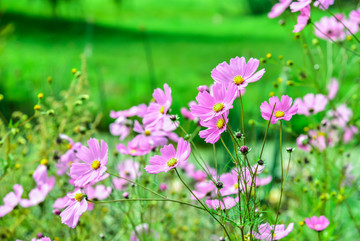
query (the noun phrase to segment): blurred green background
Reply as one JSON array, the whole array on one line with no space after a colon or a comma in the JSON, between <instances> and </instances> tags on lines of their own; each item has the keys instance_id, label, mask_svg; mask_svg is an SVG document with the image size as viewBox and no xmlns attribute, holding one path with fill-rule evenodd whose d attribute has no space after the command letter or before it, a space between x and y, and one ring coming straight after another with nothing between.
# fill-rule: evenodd
<instances>
[{"instance_id":1,"label":"blurred green background","mask_svg":"<svg viewBox=\"0 0 360 241\"><path fill-rule=\"evenodd\" d=\"M285 66L278 61L279 54L284 56L283 64L290 59L294 61L294 75L300 73L305 64L302 43L294 39L292 31L296 16L287 17L285 26L280 26L279 19L268 19L267 15L272 5L271 0L230 0L226 1L208 0L160 0L156 1L148 0L2 0L0 4L0 27L3 33L0 37L0 91L5 97L1 104L2 111L7 118L13 110L20 110L30 114L37 101L37 93L50 94L50 87L47 81L48 75L53 78L52 88L55 94L68 87L72 79L71 68L81 69L81 53L86 55L91 100L95 103L104 116L101 128L105 130L111 120L108 116L110 110L124 109L150 100L152 91L156 87L162 87L163 83L168 83L173 90L173 111L179 114L179 109L195 98L197 91L196 86L213 83L209 73L218 64L236 56L264 58L268 52L272 53L274 59L261 66L266 68L266 73L262 79L248 87L245 99L245 112L260 117L258 105L269 97L269 92L274 90L273 86ZM302 88L290 88L287 93L298 95L309 91L306 85Z\"/></svg>"}]
</instances>

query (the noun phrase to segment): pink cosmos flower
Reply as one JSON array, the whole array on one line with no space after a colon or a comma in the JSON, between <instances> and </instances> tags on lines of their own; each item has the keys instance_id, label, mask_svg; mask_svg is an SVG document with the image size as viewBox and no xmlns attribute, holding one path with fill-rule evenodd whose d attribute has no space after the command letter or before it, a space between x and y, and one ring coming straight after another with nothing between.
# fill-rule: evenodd
<instances>
[{"instance_id":1,"label":"pink cosmos flower","mask_svg":"<svg viewBox=\"0 0 360 241\"><path fill-rule=\"evenodd\" d=\"M167 113L172 103L171 90L168 84L164 84L164 91L159 88L155 89L153 93L153 97L156 101L151 103L150 104L145 115L143 119L143 123L146 125L157 125L161 124L164 120L164 118L168 118Z\"/></svg>"},{"instance_id":2,"label":"pink cosmos flower","mask_svg":"<svg viewBox=\"0 0 360 241\"><path fill-rule=\"evenodd\" d=\"M159 189L162 191L166 191L167 189L167 185L165 183L161 183L159 186Z\"/></svg>"},{"instance_id":3,"label":"pink cosmos flower","mask_svg":"<svg viewBox=\"0 0 360 241\"><path fill-rule=\"evenodd\" d=\"M85 199L85 195L79 190L69 193L67 195L69 199L65 205L66 207L67 208L60 213L61 221L63 223L72 228L74 228L77 226L80 216L86 211L88 207L88 203Z\"/></svg>"},{"instance_id":4,"label":"pink cosmos flower","mask_svg":"<svg viewBox=\"0 0 360 241\"><path fill-rule=\"evenodd\" d=\"M177 149L177 151L175 151L175 147L171 144L167 145L160 149L161 155L161 156L157 155L150 158L150 165L147 165L145 168L146 171L151 174L155 174L161 172L166 172L173 168L175 168L180 164L188 159L189 156L191 151L190 144L182 139L181 137L178 142Z\"/></svg>"},{"instance_id":5,"label":"pink cosmos flower","mask_svg":"<svg viewBox=\"0 0 360 241\"><path fill-rule=\"evenodd\" d=\"M107 198L111 193L112 192L112 188L111 187L107 187L103 185L98 185L94 188L91 186L89 186L85 187L85 192L87 195L89 200L103 200Z\"/></svg>"},{"instance_id":6,"label":"pink cosmos flower","mask_svg":"<svg viewBox=\"0 0 360 241\"><path fill-rule=\"evenodd\" d=\"M61 134L60 133L60 138L68 140L69 142L68 147L67 145L68 150L67 152L60 156L60 158L56 164L57 171L57 175L61 176L65 174L68 170L72 163L80 161L79 160L76 156L76 154L80 149L82 145L80 142L76 142L76 143L69 137L65 135Z\"/></svg>"},{"instance_id":7,"label":"pink cosmos flower","mask_svg":"<svg viewBox=\"0 0 360 241\"><path fill-rule=\"evenodd\" d=\"M348 127L345 127L344 130L344 134L343 139L344 143L346 143L350 142L353 138L353 136L359 132L359 131L357 127L353 125L352 125Z\"/></svg>"},{"instance_id":8,"label":"pink cosmos flower","mask_svg":"<svg viewBox=\"0 0 360 241\"><path fill-rule=\"evenodd\" d=\"M354 23L360 24L360 8L359 8L356 10L351 11L349 15L350 21L352 21Z\"/></svg>"},{"instance_id":9,"label":"pink cosmos flower","mask_svg":"<svg viewBox=\"0 0 360 241\"><path fill-rule=\"evenodd\" d=\"M274 226L267 223L259 225L258 232L258 233L254 231L253 234L253 235L256 239L263 240L271 241L272 240L279 240L285 237L293 230L294 224L295 223L290 223L286 229L284 224ZM272 232L273 230L273 234Z\"/></svg>"},{"instance_id":10,"label":"pink cosmos flower","mask_svg":"<svg viewBox=\"0 0 360 241\"><path fill-rule=\"evenodd\" d=\"M207 127L208 129L200 131L198 135L202 138L205 138L205 142L213 144L217 142L220 138L221 134L225 131L226 131L228 120L227 116L229 112L227 111L221 116L217 116L206 122L200 121L200 125L204 126L202 127Z\"/></svg>"},{"instance_id":11,"label":"pink cosmos flower","mask_svg":"<svg viewBox=\"0 0 360 241\"><path fill-rule=\"evenodd\" d=\"M106 171L106 165L108 161L108 145L101 139L101 148L97 139L91 138L88 142L89 149L84 146L78 151L77 156L82 162L80 163L73 163L70 169L70 177L74 178L74 182L75 186L79 187L83 187L92 182L96 182Z\"/></svg>"},{"instance_id":12,"label":"pink cosmos flower","mask_svg":"<svg viewBox=\"0 0 360 241\"><path fill-rule=\"evenodd\" d=\"M309 137L306 135L301 134L296 140L298 147L303 150L307 152L309 152L312 148L310 144L309 143Z\"/></svg>"},{"instance_id":13,"label":"pink cosmos flower","mask_svg":"<svg viewBox=\"0 0 360 241\"><path fill-rule=\"evenodd\" d=\"M141 124L136 120L134 124L134 131L138 133L139 133L132 141L135 145L140 147L142 149L151 149L156 148L156 147L165 145L168 142L166 137L167 133L159 129L157 125L149 126L141 126Z\"/></svg>"},{"instance_id":14,"label":"pink cosmos flower","mask_svg":"<svg viewBox=\"0 0 360 241\"><path fill-rule=\"evenodd\" d=\"M230 59L230 64L227 64L225 61L213 69L211 73L211 77L215 80L215 83L219 83L225 85L225 87L229 88L229 86L236 86L238 90L242 90L250 83L258 81L262 77L265 72L265 69L261 69L260 71L256 72L259 66L259 59L250 58L247 64L244 57L239 58L238 56L234 58Z\"/></svg>"},{"instance_id":15,"label":"pink cosmos flower","mask_svg":"<svg viewBox=\"0 0 360 241\"><path fill-rule=\"evenodd\" d=\"M193 172L191 176L193 178L194 178L195 181L200 182L205 181L207 177L207 174L200 170L197 170Z\"/></svg>"},{"instance_id":16,"label":"pink cosmos flower","mask_svg":"<svg viewBox=\"0 0 360 241\"><path fill-rule=\"evenodd\" d=\"M139 163L132 160L133 159L128 159L123 162L120 162L117 167L117 168L119 172L119 176L122 177L132 180L134 180L142 174L139 171L140 165ZM121 178L113 178L113 183L116 189L121 190L125 189L127 186L129 182Z\"/></svg>"},{"instance_id":17,"label":"pink cosmos flower","mask_svg":"<svg viewBox=\"0 0 360 241\"><path fill-rule=\"evenodd\" d=\"M184 117L185 118L191 120L195 120L196 118L187 108L183 107L182 109L181 107L181 113ZM194 105L198 104L194 101L190 101L192 102L189 102L188 106L191 108L192 105Z\"/></svg>"},{"instance_id":18,"label":"pink cosmos flower","mask_svg":"<svg viewBox=\"0 0 360 241\"><path fill-rule=\"evenodd\" d=\"M135 143L133 140L127 143L127 147L123 144L121 143L116 146L117 150L122 154L134 156L142 156L148 154L151 150L151 148L144 149L139 146L139 143Z\"/></svg>"},{"instance_id":19,"label":"pink cosmos flower","mask_svg":"<svg viewBox=\"0 0 360 241\"><path fill-rule=\"evenodd\" d=\"M327 144L326 137L325 138L326 134L325 133L317 130L310 130L308 131L309 137L310 137L309 142L311 145L311 146L316 148L320 151L324 150L326 148Z\"/></svg>"},{"instance_id":20,"label":"pink cosmos flower","mask_svg":"<svg viewBox=\"0 0 360 241\"><path fill-rule=\"evenodd\" d=\"M129 118L127 117L137 116L143 118L147 110L147 108L146 104L139 104L141 105L131 107L129 110L117 111L113 111L113 109L110 113L110 117L116 119L117 119L120 117Z\"/></svg>"},{"instance_id":21,"label":"pink cosmos flower","mask_svg":"<svg viewBox=\"0 0 360 241\"><path fill-rule=\"evenodd\" d=\"M294 27L293 33L294 32L299 32L305 28L308 23L308 21L310 18L310 6L308 5L300 10L300 13L297 19L297 23ZM291 3L290 8L292 5ZM291 11L294 12L294 11L295 10Z\"/></svg>"},{"instance_id":22,"label":"pink cosmos flower","mask_svg":"<svg viewBox=\"0 0 360 241\"><path fill-rule=\"evenodd\" d=\"M275 18L277 17L285 11L287 7L291 4L292 0L280 0L279 3L275 4L272 8L268 15L269 18Z\"/></svg>"},{"instance_id":23,"label":"pink cosmos flower","mask_svg":"<svg viewBox=\"0 0 360 241\"><path fill-rule=\"evenodd\" d=\"M336 78L332 78L329 85L327 86L328 90L328 97L330 100L334 99L338 91L339 85L339 84Z\"/></svg>"},{"instance_id":24,"label":"pink cosmos flower","mask_svg":"<svg viewBox=\"0 0 360 241\"><path fill-rule=\"evenodd\" d=\"M221 201L220 201L217 199L210 200L210 199L205 201L206 205L210 208L217 210L219 207L221 210L225 209L229 209L237 205L238 200L236 200L232 197L226 197Z\"/></svg>"},{"instance_id":25,"label":"pink cosmos flower","mask_svg":"<svg viewBox=\"0 0 360 241\"><path fill-rule=\"evenodd\" d=\"M51 239L45 236L46 237L42 237L38 239L36 238L31 239L31 241L51 241Z\"/></svg>"},{"instance_id":26,"label":"pink cosmos flower","mask_svg":"<svg viewBox=\"0 0 360 241\"><path fill-rule=\"evenodd\" d=\"M203 181L205 182L200 182L195 185L195 189L193 192L198 199L201 199L205 197L215 197L215 193L216 187L212 181ZM196 198L192 196L191 195L191 199L195 200Z\"/></svg>"},{"instance_id":27,"label":"pink cosmos flower","mask_svg":"<svg viewBox=\"0 0 360 241\"><path fill-rule=\"evenodd\" d=\"M206 85L202 85L200 86L196 89L200 92L204 92L205 91L209 92L210 91L208 86Z\"/></svg>"},{"instance_id":28,"label":"pink cosmos flower","mask_svg":"<svg viewBox=\"0 0 360 241\"><path fill-rule=\"evenodd\" d=\"M305 218L305 222L306 224L309 228L319 232L323 230L328 226L330 222L329 221L325 216L322 216L318 217L314 216L309 219L310 218Z\"/></svg>"},{"instance_id":29,"label":"pink cosmos flower","mask_svg":"<svg viewBox=\"0 0 360 241\"><path fill-rule=\"evenodd\" d=\"M44 201L50 191L54 188L55 184L55 177L49 177L46 182L43 183L30 191L28 197L29 195L29 199L22 199L20 200L20 204L21 206L26 208L27 207L35 206Z\"/></svg>"},{"instance_id":30,"label":"pink cosmos flower","mask_svg":"<svg viewBox=\"0 0 360 241\"><path fill-rule=\"evenodd\" d=\"M292 117L292 116L296 114L298 110L298 107L295 103L292 107L292 98L286 95L282 95L281 100L281 102L278 97L274 96L269 99L269 103L265 101L261 104L260 108L262 115L262 116L265 120L269 120L271 118L271 123L275 125L278 120L282 120L289 121ZM274 110L274 112L272 118L271 113L276 102L276 106Z\"/></svg>"},{"instance_id":31,"label":"pink cosmos flower","mask_svg":"<svg viewBox=\"0 0 360 241\"><path fill-rule=\"evenodd\" d=\"M118 117L113 124L112 122L109 127L110 129L110 133L114 136L119 136L120 140L124 140L130 133L131 129L130 125L131 123L132 122L122 116Z\"/></svg>"},{"instance_id":32,"label":"pink cosmos flower","mask_svg":"<svg viewBox=\"0 0 360 241\"><path fill-rule=\"evenodd\" d=\"M319 9L323 10L330 8L328 7L334 4L334 0L318 0L316 1L315 1L313 5L316 7L321 8Z\"/></svg>"},{"instance_id":33,"label":"pink cosmos flower","mask_svg":"<svg viewBox=\"0 0 360 241\"><path fill-rule=\"evenodd\" d=\"M326 106L328 101L327 97L321 94L317 94L315 95L311 93L309 93L302 98L304 99L298 98L294 101L294 105L298 105L298 109L297 114L301 114L307 116L315 114L324 110Z\"/></svg>"},{"instance_id":34,"label":"pink cosmos flower","mask_svg":"<svg viewBox=\"0 0 360 241\"><path fill-rule=\"evenodd\" d=\"M352 118L353 114L352 110L345 105L347 104L342 104L334 110L331 110L327 112L328 117L329 116L331 124L337 127L345 127L350 120Z\"/></svg>"},{"instance_id":35,"label":"pink cosmos flower","mask_svg":"<svg viewBox=\"0 0 360 241\"><path fill-rule=\"evenodd\" d=\"M0 217L2 217L7 214L11 212L19 203L20 202L23 191L23 187L21 185L17 184L16 183L13 187L14 191L7 194L3 199L4 205L0 206Z\"/></svg>"},{"instance_id":36,"label":"pink cosmos flower","mask_svg":"<svg viewBox=\"0 0 360 241\"><path fill-rule=\"evenodd\" d=\"M190 110L193 115L200 118L201 121L206 122L215 117L224 115L228 110L233 108L233 102L236 97L237 90L234 85L230 86L227 90L224 85L218 84L214 84L211 89L212 95L207 92L201 92L197 95L196 99L199 104L191 106Z\"/></svg>"},{"instance_id":37,"label":"pink cosmos flower","mask_svg":"<svg viewBox=\"0 0 360 241\"><path fill-rule=\"evenodd\" d=\"M333 41L340 41L344 40L346 36L345 34L343 25L334 18L336 17L322 17L319 22L315 22L315 35L320 38L325 40L329 40L329 38Z\"/></svg>"}]
</instances>

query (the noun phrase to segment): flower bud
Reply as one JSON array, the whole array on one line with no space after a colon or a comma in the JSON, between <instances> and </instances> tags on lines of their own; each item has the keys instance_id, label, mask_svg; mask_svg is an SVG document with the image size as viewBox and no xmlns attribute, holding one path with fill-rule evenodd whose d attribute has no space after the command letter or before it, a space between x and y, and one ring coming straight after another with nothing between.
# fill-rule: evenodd
<instances>
[{"instance_id":1,"label":"flower bud","mask_svg":"<svg viewBox=\"0 0 360 241\"><path fill-rule=\"evenodd\" d=\"M217 182L216 185L217 188L220 189L223 187L223 183L221 182Z\"/></svg>"},{"instance_id":2,"label":"flower bud","mask_svg":"<svg viewBox=\"0 0 360 241\"><path fill-rule=\"evenodd\" d=\"M247 154L249 150L250 149L246 146L243 146L240 148L240 152L244 154Z\"/></svg>"},{"instance_id":3,"label":"flower bud","mask_svg":"<svg viewBox=\"0 0 360 241\"><path fill-rule=\"evenodd\" d=\"M264 161L260 159L259 161L258 159L258 164L262 166L264 163Z\"/></svg>"},{"instance_id":4,"label":"flower bud","mask_svg":"<svg viewBox=\"0 0 360 241\"><path fill-rule=\"evenodd\" d=\"M287 150L286 151L289 153L293 152L295 149L296 148L289 147L285 149Z\"/></svg>"},{"instance_id":5,"label":"flower bud","mask_svg":"<svg viewBox=\"0 0 360 241\"><path fill-rule=\"evenodd\" d=\"M129 193L128 192L124 192L123 194L123 198L128 199L129 197Z\"/></svg>"},{"instance_id":6,"label":"flower bud","mask_svg":"<svg viewBox=\"0 0 360 241\"><path fill-rule=\"evenodd\" d=\"M235 134L236 138L240 139L242 136L243 135L239 132L238 132Z\"/></svg>"}]
</instances>

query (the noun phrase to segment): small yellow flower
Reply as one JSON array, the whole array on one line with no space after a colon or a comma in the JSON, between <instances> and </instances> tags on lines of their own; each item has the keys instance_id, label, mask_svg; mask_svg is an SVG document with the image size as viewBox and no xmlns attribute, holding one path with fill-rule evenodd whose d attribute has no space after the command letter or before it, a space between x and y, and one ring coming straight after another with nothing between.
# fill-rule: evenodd
<instances>
[{"instance_id":1,"label":"small yellow flower","mask_svg":"<svg viewBox=\"0 0 360 241\"><path fill-rule=\"evenodd\" d=\"M75 74L77 71L77 69L75 68L72 69L72 74Z\"/></svg>"},{"instance_id":2,"label":"small yellow flower","mask_svg":"<svg viewBox=\"0 0 360 241\"><path fill-rule=\"evenodd\" d=\"M44 96L44 94L42 93L40 93L36 96L40 99L42 99Z\"/></svg>"},{"instance_id":3,"label":"small yellow flower","mask_svg":"<svg viewBox=\"0 0 360 241\"><path fill-rule=\"evenodd\" d=\"M270 59L272 58L272 54L271 53L267 53L266 56L269 60Z\"/></svg>"},{"instance_id":4,"label":"small yellow flower","mask_svg":"<svg viewBox=\"0 0 360 241\"><path fill-rule=\"evenodd\" d=\"M1 102L4 98L4 95L0 94L0 100Z\"/></svg>"},{"instance_id":5,"label":"small yellow flower","mask_svg":"<svg viewBox=\"0 0 360 241\"><path fill-rule=\"evenodd\" d=\"M41 106L37 104L37 105L34 106L34 110L40 110L41 108Z\"/></svg>"},{"instance_id":6,"label":"small yellow flower","mask_svg":"<svg viewBox=\"0 0 360 241\"><path fill-rule=\"evenodd\" d=\"M280 83L282 83L283 79L280 77L276 80Z\"/></svg>"},{"instance_id":7,"label":"small yellow flower","mask_svg":"<svg viewBox=\"0 0 360 241\"><path fill-rule=\"evenodd\" d=\"M45 158L43 158L40 162L41 165L47 165L48 164L48 160Z\"/></svg>"},{"instance_id":8,"label":"small yellow flower","mask_svg":"<svg viewBox=\"0 0 360 241\"><path fill-rule=\"evenodd\" d=\"M16 169L20 169L21 165L18 163L16 163L15 166Z\"/></svg>"},{"instance_id":9,"label":"small yellow flower","mask_svg":"<svg viewBox=\"0 0 360 241\"><path fill-rule=\"evenodd\" d=\"M269 94L270 98L271 97L275 95L275 92L271 91Z\"/></svg>"},{"instance_id":10,"label":"small yellow flower","mask_svg":"<svg viewBox=\"0 0 360 241\"><path fill-rule=\"evenodd\" d=\"M350 41L354 38L350 35L345 38L349 41Z\"/></svg>"}]
</instances>

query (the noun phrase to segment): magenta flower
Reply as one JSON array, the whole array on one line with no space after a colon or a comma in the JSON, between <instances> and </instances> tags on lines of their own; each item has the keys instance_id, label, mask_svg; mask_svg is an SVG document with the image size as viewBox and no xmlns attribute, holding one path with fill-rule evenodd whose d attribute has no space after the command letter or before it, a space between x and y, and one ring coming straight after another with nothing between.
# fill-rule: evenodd
<instances>
[{"instance_id":1,"label":"magenta flower","mask_svg":"<svg viewBox=\"0 0 360 241\"><path fill-rule=\"evenodd\" d=\"M294 104L292 107L292 98L286 95L282 95L281 100L281 102L278 97L274 96L269 99L269 103L265 101L261 104L260 108L262 115L262 117L266 120L270 120L271 116L271 123L275 125L278 120L282 120L289 121L292 117L292 116L296 114L298 110L298 106ZM272 118L271 113L276 102L276 106L273 113L273 114Z\"/></svg>"},{"instance_id":2,"label":"magenta flower","mask_svg":"<svg viewBox=\"0 0 360 241\"><path fill-rule=\"evenodd\" d=\"M272 8L268 15L269 18L275 18L277 17L285 11L287 7L291 4L292 0L280 0L279 3L275 4Z\"/></svg>"},{"instance_id":3,"label":"magenta flower","mask_svg":"<svg viewBox=\"0 0 360 241\"><path fill-rule=\"evenodd\" d=\"M211 77L215 80L215 83L219 83L223 85L228 88L231 86L236 86L238 90L242 90L250 83L258 81L262 77L265 72L265 69L261 69L260 71L256 72L259 66L259 59L250 58L247 64L244 57L239 58L238 56L234 58L230 59L230 64L227 64L225 61L213 69L211 73Z\"/></svg>"},{"instance_id":4,"label":"magenta flower","mask_svg":"<svg viewBox=\"0 0 360 241\"><path fill-rule=\"evenodd\" d=\"M210 208L217 210L219 207L221 210L225 209L229 209L237 205L238 200L236 200L232 197L226 197L219 201L218 199L209 200L211 199L205 201L206 205Z\"/></svg>"},{"instance_id":5,"label":"magenta flower","mask_svg":"<svg viewBox=\"0 0 360 241\"><path fill-rule=\"evenodd\" d=\"M260 233L258 233L254 231L253 234L253 235L256 239L269 241L274 240L279 240L285 237L293 230L294 224L295 223L290 223L286 229L284 224L278 225L274 228L274 225L271 225L267 223L259 225L258 232Z\"/></svg>"},{"instance_id":6,"label":"magenta flower","mask_svg":"<svg viewBox=\"0 0 360 241\"><path fill-rule=\"evenodd\" d=\"M75 186L79 187L83 187L92 182L96 182L106 171L106 165L108 161L108 145L101 139L101 148L97 139L91 138L88 142L89 149L84 146L78 151L77 156L83 163L73 163L70 169L70 177L74 178L74 182Z\"/></svg>"},{"instance_id":7,"label":"magenta flower","mask_svg":"<svg viewBox=\"0 0 360 241\"><path fill-rule=\"evenodd\" d=\"M121 143L116 146L117 150L122 154L134 156L142 156L148 154L151 150L151 148L144 149L139 146L139 143L135 143L133 140L127 143L127 147L123 144Z\"/></svg>"},{"instance_id":8,"label":"magenta flower","mask_svg":"<svg viewBox=\"0 0 360 241\"><path fill-rule=\"evenodd\" d=\"M146 171L151 174L155 174L161 172L166 172L176 167L187 160L189 156L191 151L190 144L182 139L181 137L178 142L177 148L176 152L175 149L173 145L171 144L167 145L160 149L161 155L161 156L157 155L150 158L149 163L150 161L150 165L147 165L145 168Z\"/></svg>"},{"instance_id":9,"label":"magenta flower","mask_svg":"<svg viewBox=\"0 0 360 241\"><path fill-rule=\"evenodd\" d=\"M69 137L63 134L60 134L60 138L68 141L69 142L67 146L68 151L62 155L61 155L59 160L56 164L57 171L57 175L59 175L60 176L65 174L68 170L72 163L80 161L79 160L76 156L76 152L79 151L82 145L80 142L76 142L76 143Z\"/></svg>"},{"instance_id":10,"label":"magenta flower","mask_svg":"<svg viewBox=\"0 0 360 241\"><path fill-rule=\"evenodd\" d=\"M310 18L310 6L306 6L300 10L299 9L300 13L297 19L297 23L294 27L293 33L294 32L299 32L305 28L308 23L308 21ZM295 10L291 11L294 12L294 11ZM290 7L292 6L291 4Z\"/></svg>"},{"instance_id":11,"label":"magenta flower","mask_svg":"<svg viewBox=\"0 0 360 241\"><path fill-rule=\"evenodd\" d=\"M339 85L339 84L336 78L332 78L330 84L327 86L328 90L328 97L330 100L334 99L338 91Z\"/></svg>"},{"instance_id":12,"label":"magenta flower","mask_svg":"<svg viewBox=\"0 0 360 241\"><path fill-rule=\"evenodd\" d=\"M298 98L294 101L294 105L298 105L298 109L297 114L301 114L307 116L315 114L324 110L328 102L328 101L327 97L321 94L317 94L315 95L311 93L309 93L302 98L304 99Z\"/></svg>"},{"instance_id":13,"label":"magenta flower","mask_svg":"<svg viewBox=\"0 0 360 241\"><path fill-rule=\"evenodd\" d=\"M79 190L77 191L72 192L74 193L68 193L67 195L69 199L65 205L66 207L67 208L60 213L61 221L63 223L72 228L74 228L77 226L79 219L83 213L87 210L88 206L88 204L85 198L85 195Z\"/></svg>"},{"instance_id":14,"label":"magenta flower","mask_svg":"<svg viewBox=\"0 0 360 241\"><path fill-rule=\"evenodd\" d=\"M227 90L224 85L218 84L214 84L211 89L212 95L205 91L201 92L197 95L196 99L199 104L191 106L190 110L193 115L200 118L201 121L206 122L215 117L224 115L228 110L233 108L233 102L236 97L237 90L234 85L230 86Z\"/></svg>"},{"instance_id":15,"label":"magenta flower","mask_svg":"<svg viewBox=\"0 0 360 241\"><path fill-rule=\"evenodd\" d=\"M7 194L3 199L4 205L0 206L0 217L2 217L7 214L11 212L19 203L21 199L21 197L23 193L23 188L21 185L17 184L16 183L13 187L14 191Z\"/></svg>"},{"instance_id":16,"label":"magenta flower","mask_svg":"<svg viewBox=\"0 0 360 241\"><path fill-rule=\"evenodd\" d=\"M344 134L343 139L344 143L348 143L349 142L353 139L354 135L358 133L359 131L357 127L353 125L352 125L348 127L345 127L344 130Z\"/></svg>"},{"instance_id":17,"label":"magenta flower","mask_svg":"<svg viewBox=\"0 0 360 241\"><path fill-rule=\"evenodd\" d=\"M354 23L360 24L360 8L359 8L356 10L351 11L349 15L350 21L352 21Z\"/></svg>"},{"instance_id":18,"label":"magenta flower","mask_svg":"<svg viewBox=\"0 0 360 241\"><path fill-rule=\"evenodd\" d=\"M151 103L150 104L145 115L143 119L143 123L146 125L158 125L164 121L164 118L168 118L167 114L170 107L172 103L171 91L170 87L166 84L164 84L164 91L159 88L155 89L153 93L153 97L156 101Z\"/></svg>"},{"instance_id":19,"label":"magenta flower","mask_svg":"<svg viewBox=\"0 0 360 241\"><path fill-rule=\"evenodd\" d=\"M319 232L323 230L328 226L330 222L329 221L325 216L322 216L318 217L314 216L309 219L310 218L305 218L305 222L306 224L309 228Z\"/></svg>"},{"instance_id":20,"label":"magenta flower","mask_svg":"<svg viewBox=\"0 0 360 241\"><path fill-rule=\"evenodd\" d=\"M51 239L45 236L46 237L42 237L38 239L39 238L34 238L30 240L32 241L51 241Z\"/></svg>"},{"instance_id":21,"label":"magenta flower","mask_svg":"<svg viewBox=\"0 0 360 241\"><path fill-rule=\"evenodd\" d=\"M228 120L227 115L228 117L228 112L226 112L221 116L217 116L206 122L201 121L200 123L203 127L207 127L208 129L200 131L198 135L202 138L205 138L205 142L213 144L217 142L220 138L221 134L225 131L226 131Z\"/></svg>"}]
</instances>

